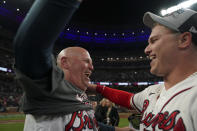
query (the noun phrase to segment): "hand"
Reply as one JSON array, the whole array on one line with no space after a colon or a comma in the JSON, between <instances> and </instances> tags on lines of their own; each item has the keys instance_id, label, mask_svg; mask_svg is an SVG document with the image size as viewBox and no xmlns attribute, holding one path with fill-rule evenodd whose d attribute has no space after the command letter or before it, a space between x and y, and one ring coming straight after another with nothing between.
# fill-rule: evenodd
<instances>
[{"instance_id":1,"label":"hand","mask_svg":"<svg viewBox=\"0 0 197 131\"><path fill-rule=\"evenodd\" d=\"M96 89L97 85L96 84L92 84L90 82L87 86L87 90L90 92L96 93Z\"/></svg>"},{"instance_id":2,"label":"hand","mask_svg":"<svg viewBox=\"0 0 197 131\"><path fill-rule=\"evenodd\" d=\"M115 131L136 131L132 128L128 127L124 127L120 128L121 127L115 127Z\"/></svg>"}]
</instances>

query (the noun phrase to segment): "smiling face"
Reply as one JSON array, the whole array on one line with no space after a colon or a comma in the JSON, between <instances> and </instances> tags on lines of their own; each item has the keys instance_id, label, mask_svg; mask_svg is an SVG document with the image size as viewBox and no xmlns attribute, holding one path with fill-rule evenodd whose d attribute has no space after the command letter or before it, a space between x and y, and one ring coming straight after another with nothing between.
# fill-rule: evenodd
<instances>
[{"instance_id":1,"label":"smiling face","mask_svg":"<svg viewBox=\"0 0 197 131\"><path fill-rule=\"evenodd\" d=\"M145 52L149 57L151 61L150 64L151 67L150 72L155 75L164 77L170 74L176 66L176 56L178 49L177 47L178 43L178 39L179 33L175 33L170 30L167 28L158 24L153 28L150 36L148 41L149 43L147 47L145 48Z\"/></svg>"},{"instance_id":2,"label":"smiling face","mask_svg":"<svg viewBox=\"0 0 197 131\"><path fill-rule=\"evenodd\" d=\"M90 81L90 78L89 78L91 74L93 69L92 60L90 57L89 53L85 51L80 53L79 52L78 56L72 56L74 57L70 58L69 57L71 65L70 68L70 79L71 83L72 83L77 86L84 90L87 86Z\"/></svg>"},{"instance_id":3,"label":"smiling face","mask_svg":"<svg viewBox=\"0 0 197 131\"><path fill-rule=\"evenodd\" d=\"M67 80L74 85L83 90L87 90L86 89L90 81L90 78L89 78L93 70L92 60L87 50L84 49L79 47L71 47L66 49L64 55L61 59L61 67L63 70L65 74L65 79Z\"/></svg>"}]
</instances>

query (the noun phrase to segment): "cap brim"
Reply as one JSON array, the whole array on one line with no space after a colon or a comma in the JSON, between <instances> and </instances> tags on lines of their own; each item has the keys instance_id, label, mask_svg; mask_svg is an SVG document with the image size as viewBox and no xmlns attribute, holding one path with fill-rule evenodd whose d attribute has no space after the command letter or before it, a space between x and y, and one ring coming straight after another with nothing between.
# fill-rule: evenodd
<instances>
[{"instance_id":1,"label":"cap brim","mask_svg":"<svg viewBox=\"0 0 197 131\"><path fill-rule=\"evenodd\" d=\"M150 28L153 28L154 24L157 23L158 23L167 27L173 30L178 31L180 31L175 27L177 26L175 26L171 23L167 21L163 18L154 14L150 12L146 12L144 15L143 19L143 23Z\"/></svg>"}]
</instances>

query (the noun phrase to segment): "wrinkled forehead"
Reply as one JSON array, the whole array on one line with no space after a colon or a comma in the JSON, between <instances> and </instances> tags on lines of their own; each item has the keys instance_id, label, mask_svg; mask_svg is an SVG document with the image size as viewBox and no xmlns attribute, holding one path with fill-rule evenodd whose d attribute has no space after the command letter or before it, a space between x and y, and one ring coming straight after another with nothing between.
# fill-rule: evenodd
<instances>
[{"instance_id":1,"label":"wrinkled forehead","mask_svg":"<svg viewBox=\"0 0 197 131\"><path fill-rule=\"evenodd\" d=\"M78 52L77 55L79 58L90 59L91 59L91 57L89 53L90 52L84 51L80 52Z\"/></svg>"},{"instance_id":2,"label":"wrinkled forehead","mask_svg":"<svg viewBox=\"0 0 197 131\"><path fill-rule=\"evenodd\" d=\"M90 57L89 52L86 50L82 48L74 47L73 48L69 48L65 50L65 56L70 57L77 57L75 56L80 57Z\"/></svg>"},{"instance_id":3,"label":"wrinkled forehead","mask_svg":"<svg viewBox=\"0 0 197 131\"><path fill-rule=\"evenodd\" d=\"M92 62L92 59L89 53L87 52L78 52L74 54L69 57L68 57L70 60L77 61L75 60L79 61L77 60L82 61L87 61Z\"/></svg>"}]
</instances>

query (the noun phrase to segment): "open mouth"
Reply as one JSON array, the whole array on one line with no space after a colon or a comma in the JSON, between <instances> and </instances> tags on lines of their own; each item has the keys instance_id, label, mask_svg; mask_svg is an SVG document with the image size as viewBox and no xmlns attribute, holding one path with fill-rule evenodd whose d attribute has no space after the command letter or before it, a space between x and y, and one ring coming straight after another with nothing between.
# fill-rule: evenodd
<instances>
[{"instance_id":1,"label":"open mouth","mask_svg":"<svg viewBox=\"0 0 197 131\"><path fill-rule=\"evenodd\" d=\"M91 75L91 73L90 72L86 72L85 75L88 79Z\"/></svg>"},{"instance_id":2,"label":"open mouth","mask_svg":"<svg viewBox=\"0 0 197 131\"><path fill-rule=\"evenodd\" d=\"M150 67L152 65L154 60L156 59L156 55L150 55L146 57L150 60Z\"/></svg>"},{"instance_id":3,"label":"open mouth","mask_svg":"<svg viewBox=\"0 0 197 131\"><path fill-rule=\"evenodd\" d=\"M152 61L157 57L154 55L152 55L147 58L151 59L149 60Z\"/></svg>"}]
</instances>

